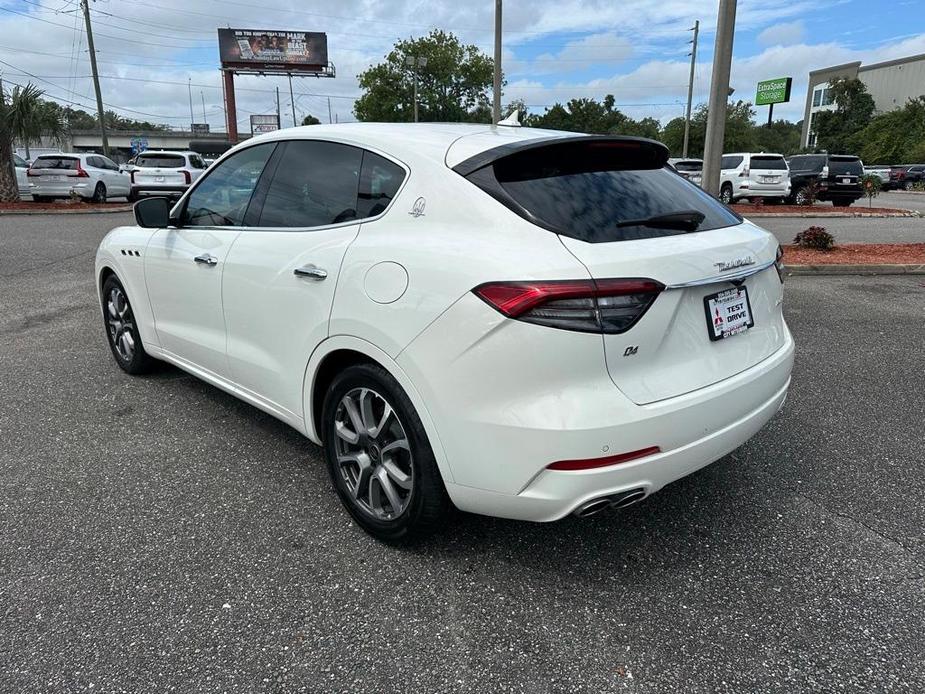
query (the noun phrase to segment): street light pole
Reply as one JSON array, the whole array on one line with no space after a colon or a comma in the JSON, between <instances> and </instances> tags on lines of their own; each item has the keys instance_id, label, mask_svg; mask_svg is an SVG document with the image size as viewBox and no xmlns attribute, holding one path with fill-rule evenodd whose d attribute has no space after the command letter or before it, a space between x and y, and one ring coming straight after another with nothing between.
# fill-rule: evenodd
<instances>
[{"instance_id":1,"label":"street light pole","mask_svg":"<svg viewBox=\"0 0 925 694\"><path fill-rule=\"evenodd\" d=\"M702 185L705 190L714 195L719 195L720 176L728 98L736 11L736 0L720 0L715 43L708 116L706 128Z\"/></svg>"},{"instance_id":2,"label":"street light pole","mask_svg":"<svg viewBox=\"0 0 925 694\"><path fill-rule=\"evenodd\" d=\"M84 15L88 47L91 69L95 92L103 152L104 156L109 157L109 145L106 130L102 98L91 24L88 0L81 0L81 7Z\"/></svg>"},{"instance_id":3,"label":"street light pole","mask_svg":"<svg viewBox=\"0 0 925 694\"><path fill-rule=\"evenodd\" d=\"M501 90L502 72L501 68L502 56L502 0L495 0L495 16L494 57L493 94L493 108L492 112L493 124L497 124L501 119Z\"/></svg>"},{"instance_id":4,"label":"street light pole","mask_svg":"<svg viewBox=\"0 0 925 694\"><path fill-rule=\"evenodd\" d=\"M405 64L411 67L413 74L413 120L415 123L419 121L418 114L418 69L427 65L427 57L420 57L416 58L412 56L407 56L405 60Z\"/></svg>"},{"instance_id":5,"label":"street light pole","mask_svg":"<svg viewBox=\"0 0 925 694\"><path fill-rule=\"evenodd\" d=\"M296 121L295 102L293 93L292 80L292 76L290 72L288 76L289 81L290 93L290 97L292 112L293 128L297 125Z\"/></svg>"},{"instance_id":6,"label":"street light pole","mask_svg":"<svg viewBox=\"0 0 925 694\"><path fill-rule=\"evenodd\" d=\"M699 20L696 20L692 30L693 32L691 60L687 100L682 155L685 159L688 157L691 114L694 83L697 50L699 30Z\"/></svg>"},{"instance_id":7,"label":"street light pole","mask_svg":"<svg viewBox=\"0 0 925 694\"><path fill-rule=\"evenodd\" d=\"M188 80L189 110L190 108L190 122L191 126L190 130L192 130L192 126L194 123L195 118L194 117L192 97L191 90L191 76Z\"/></svg>"}]
</instances>

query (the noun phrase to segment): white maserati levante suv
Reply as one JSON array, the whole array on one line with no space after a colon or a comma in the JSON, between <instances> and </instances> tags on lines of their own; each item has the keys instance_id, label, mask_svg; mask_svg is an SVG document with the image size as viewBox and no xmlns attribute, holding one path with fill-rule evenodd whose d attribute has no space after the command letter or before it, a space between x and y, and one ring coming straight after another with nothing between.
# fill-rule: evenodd
<instances>
[{"instance_id":1,"label":"white maserati levante suv","mask_svg":"<svg viewBox=\"0 0 925 694\"><path fill-rule=\"evenodd\" d=\"M336 492L358 525L380 539L399 542L434 529L452 509L542 522L627 505L726 455L752 436L784 405L795 348L782 314L782 269L776 239L665 167L669 151L656 141L626 137L601 137L515 127L441 124L348 124L290 129L254 138L223 155L172 208L164 198L146 198L135 206L136 226L113 229L98 248L96 275L106 332L115 361L129 374L143 373L157 360L169 362L285 421L322 447Z\"/></svg>"}]
</instances>

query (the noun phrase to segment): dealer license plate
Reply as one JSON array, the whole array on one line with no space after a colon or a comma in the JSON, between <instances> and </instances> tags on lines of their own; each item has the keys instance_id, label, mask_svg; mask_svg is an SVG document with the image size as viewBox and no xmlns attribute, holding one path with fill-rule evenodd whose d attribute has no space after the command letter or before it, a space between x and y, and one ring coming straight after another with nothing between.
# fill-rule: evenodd
<instances>
[{"instance_id":1,"label":"dealer license plate","mask_svg":"<svg viewBox=\"0 0 925 694\"><path fill-rule=\"evenodd\" d=\"M851 184L852 182L852 178L848 177L842 177L838 180L840 184Z\"/></svg>"},{"instance_id":2,"label":"dealer license plate","mask_svg":"<svg viewBox=\"0 0 925 694\"><path fill-rule=\"evenodd\" d=\"M761 178L761 182L766 183L775 183L779 180L777 176L762 176Z\"/></svg>"},{"instance_id":3,"label":"dealer license plate","mask_svg":"<svg viewBox=\"0 0 925 694\"><path fill-rule=\"evenodd\" d=\"M746 287L742 286L730 289L704 297L704 303L710 340L715 341L730 337L746 331L754 325Z\"/></svg>"}]
</instances>

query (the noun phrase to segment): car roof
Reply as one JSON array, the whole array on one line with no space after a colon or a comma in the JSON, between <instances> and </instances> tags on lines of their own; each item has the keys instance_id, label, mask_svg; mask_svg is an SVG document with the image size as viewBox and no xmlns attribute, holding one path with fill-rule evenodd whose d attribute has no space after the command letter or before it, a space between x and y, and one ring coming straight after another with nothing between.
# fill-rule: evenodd
<instances>
[{"instance_id":1,"label":"car roof","mask_svg":"<svg viewBox=\"0 0 925 694\"><path fill-rule=\"evenodd\" d=\"M196 154L195 152L188 150L158 150L146 150L138 155L136 156L153 155L176 155L180 156Z\"/></svg>"},{"instance_id":2,"label":"car roof","mask_svg":"<svg viewBox=\"0 0 925 694\"><path fill-rule=\"evenodd\" d=\"M733 152L731 153L725 153L721 156L770 156L779 157L783 158L783 155L778 153L772 152Z\"/></svg>"},{"instance_id":3,"label":"car roof","mask_svg":"<svg viewBox=\"0 0 925 694\"><path fill-rule=\"evenodd\" d=\"M581 136L577 133L520 127L457 123L347 123L343 124L314 125L283 129L249 139L242 144L293 139L324 139L386 152L404 161L423 158L452 167L484 151L516 142L529 140Z\"/></svg>"}]
</instances>

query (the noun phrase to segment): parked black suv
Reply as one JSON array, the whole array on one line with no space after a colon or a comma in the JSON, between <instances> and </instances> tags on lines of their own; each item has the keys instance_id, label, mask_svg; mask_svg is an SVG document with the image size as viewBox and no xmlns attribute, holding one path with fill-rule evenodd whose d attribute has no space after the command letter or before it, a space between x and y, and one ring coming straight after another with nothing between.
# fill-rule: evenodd
<instances>
[{"instance_id":1,"label":"parked black suv","mask_svg":"<svg viewBox=\"0 0 925 694\"><path fill-rule=\"evenodd\" d=\"M809 154L805 155L795 155L789 158L791 188L790 203L801 204L806 200L806 187L814 182L818 187L816 200L831 201L835 206L846 207L864 196L860 178L864 175L863 164L859 157L851 155Z\"/></svg>"}]
</instances>

